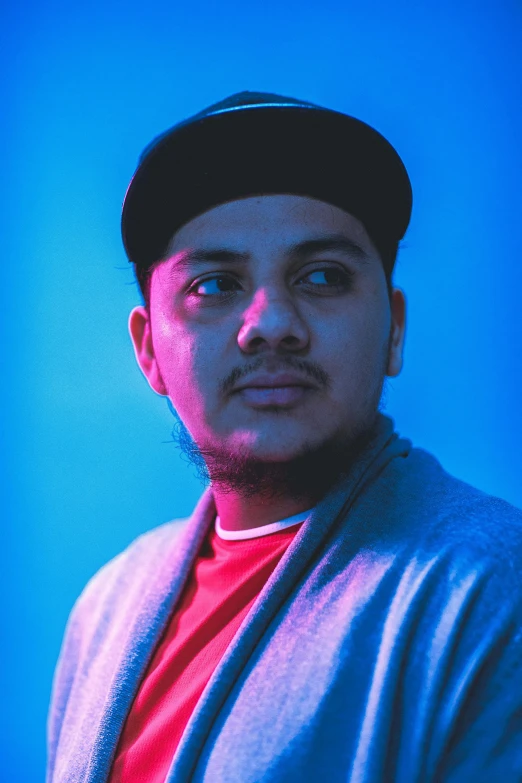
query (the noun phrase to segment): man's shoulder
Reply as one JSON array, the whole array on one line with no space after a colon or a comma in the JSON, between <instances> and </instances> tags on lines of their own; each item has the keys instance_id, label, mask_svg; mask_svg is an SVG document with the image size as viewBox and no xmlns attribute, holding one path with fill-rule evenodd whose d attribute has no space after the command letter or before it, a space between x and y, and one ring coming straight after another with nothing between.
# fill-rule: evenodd
<instances>
[{"instance_id":1,"label":"man's shoulder","mask_svg":"<svg viewBox=\"0 0 522 783\"><path fill-rule=\"evenodd\" d=\"M421 539L430 547L467 553L471 558L494 561L501 567L519 568L522 576L522 510L501 498L490 494L449 473L431 453L421 448L413 448L405 460L396 462L394 490L397 514L405 514L409 517L412 536Z\"/></svg>"},{"instance_id":2,"label":"man's shoulder","mask_svg":"<svg viewBox=\"0 0 522 783\"><path fill-rule=\"evenodd\" d=\"M447 471L433 454L421 448L413 448L408 456L412 466L411 470L417 477L416 483L418 489L422 492L427 501L431 505L444 517L457 517L470 514L478 520L486 522L494 519L500 521L504 524L514 526L514 532L522 529L522 510L505 500L489 493L467 482Z\"/></svg>"},{"instance_id":3,"label":"man's shoulder","mask_svg":"<svg viewBox=\"0 0 522 783\"><path fill-rule=\"evenodd\" d=\"M165 560L167 553L171 553L182 536L190 518L176 518L155 527L139 535L126 547L101 567L89 580L75 603L74 609L75 613L84 609L89 612L92 606L112 594L124 594L130 582L139 583L140 579L154 574Z\"/></svg>"}]
</instances>

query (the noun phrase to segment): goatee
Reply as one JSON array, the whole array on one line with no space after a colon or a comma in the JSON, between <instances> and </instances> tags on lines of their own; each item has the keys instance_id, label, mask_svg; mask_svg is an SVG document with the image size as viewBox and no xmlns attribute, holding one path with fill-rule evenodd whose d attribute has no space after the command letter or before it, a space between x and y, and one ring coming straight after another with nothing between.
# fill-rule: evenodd
<instances>
[{"instance_id":1,"label":"goatee","mask_svg":"<svg viewBox=\"0 0 522 783\"><path fill-rule=\"evenodd\" d=\"M196 444L171 403L167 398L170 409L176 421L172 434L173 440L181 451L184 458L196 468L197 476L206 486L211 485L219 489L220 493L236 493L245 498L261 497L268 501L283 497L298 500L308 500L314 504L328 493L335 484L346 477L362 452L370 446L375 434L375 422L382 408L382 397L378 407L368 412L366 418L351 432L342 439L332 439L319 446L305 447L302 453L291 460L283 462L263 461L248 454L232 453L224 448L214 447L210 448L200 447Z\"/></svg>"}]
</instances>

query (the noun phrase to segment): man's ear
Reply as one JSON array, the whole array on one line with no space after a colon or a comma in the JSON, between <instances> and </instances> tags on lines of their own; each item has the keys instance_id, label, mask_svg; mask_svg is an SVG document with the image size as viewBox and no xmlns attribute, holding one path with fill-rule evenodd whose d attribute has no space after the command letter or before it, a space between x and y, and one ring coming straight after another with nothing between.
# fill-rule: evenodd
<instances>
[{"instance_id":1,"label":"man's ear","mask_svg":"<svg viewBox=\"0 0 522 783\"><path fill-rule=\"evenodd\" d=\"M406 301L404 293L400 288L393 288L391 299L391 313L392 319L390 348L388 362L388 366L386 374L391 377L397 376L401 371L403 364L403 353L406 323Z\"/></svg>"},{"instance_id":2,"label":"man's ear","mask_svg":"<svg viewBox=\"0 0 522 783\"><path fill-rule=\"evenodd\" d=\"M159 369L154 352L150 319L149 313L145 307L141 306L137 306L131 311L128 322L128 329L132 341L137 362L152 389L158 394L166 397L168 394Z\"/></svg>"}]
</instances>

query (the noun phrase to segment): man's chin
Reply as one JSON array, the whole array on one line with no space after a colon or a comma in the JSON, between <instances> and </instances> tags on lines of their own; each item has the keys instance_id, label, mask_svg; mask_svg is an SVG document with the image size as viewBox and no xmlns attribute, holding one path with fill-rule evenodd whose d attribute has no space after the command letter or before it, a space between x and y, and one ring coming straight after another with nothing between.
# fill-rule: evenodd
<instances>
[{"instance_id":1,"label":"man's chin","mask_svg":"<svg viewBox=\"0 0 522 783\"><path fill-rule=\"evenodd\" d=\"M283 497L309 501L315 503L329 491L335 484L349 473L354 462L373 437L373 427L377 413L374 417L342 440L332 440L319 445L306 444L298 455L290 455L268 449L254 453L250 450L232 450L214 445L197 446L190 434L177 415L173 436L184 457L195 467L199 478L206 485L210 484L222 493L233 493L246 497L262 497L268 499Z\"/></svg>"}]
</instances>

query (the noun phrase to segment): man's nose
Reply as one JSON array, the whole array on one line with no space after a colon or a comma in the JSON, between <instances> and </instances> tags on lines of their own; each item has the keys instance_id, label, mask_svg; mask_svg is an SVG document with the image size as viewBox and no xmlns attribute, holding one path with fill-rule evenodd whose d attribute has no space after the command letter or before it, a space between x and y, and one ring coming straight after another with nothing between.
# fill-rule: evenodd
<instances>
[{"instance_id":1,"label":"man's nose","mask_svg":"<svg viewBox=\"0 0 522 783\"><path fill-rule=\"evenodd\" d=\"M278 350L297 351L307 348L309 341L309 332L308 327L290 296L281 291L271 292L266 289L261 289L256 292L249 306L243 313L243 321L238 336L238 345L244 353L254 353L265 348L269 348L274 351Z\"/></svg>"}]
</instances>

